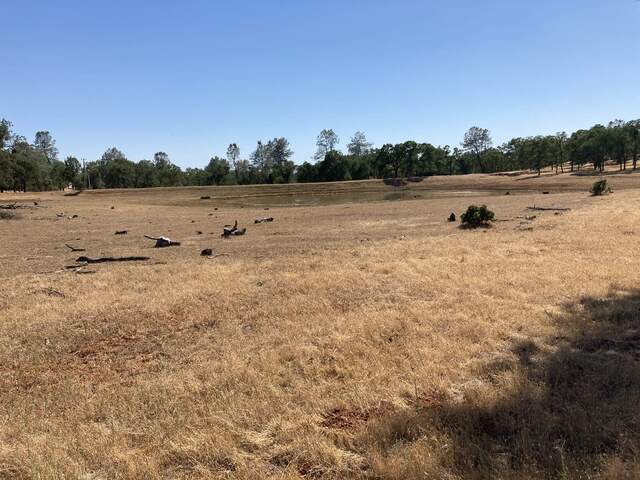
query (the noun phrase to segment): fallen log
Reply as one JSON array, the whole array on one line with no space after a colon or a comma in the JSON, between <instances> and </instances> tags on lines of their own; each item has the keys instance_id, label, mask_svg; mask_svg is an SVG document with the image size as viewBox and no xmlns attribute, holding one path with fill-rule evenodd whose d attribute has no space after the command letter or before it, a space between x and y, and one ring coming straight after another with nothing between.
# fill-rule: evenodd
<instances>
[{"instance_id":1,"label":"fallen log","mask_svg":"<svg viewBox=\"0 0 640 480\"><path fill-rule=\"evenodd\" d=\"M115 235L124 235L128 234L128 231L126 230L118 230L120 231L115 231Z\"/></svg>"},{"instance_id":2,"label":"fallen log","mask_svg":"<svg viewBox=\"0 0 640 480\"><path fill-rule=\"evenodd\" d=\"M65 246L71 250L73 252L83 252L87 250L83 248L77 248L65 243Z\"/></svg>"},{"instance_id":3,"label":"fallen log","mask_svg":"<svg viewBox=\"0 0 640 480\"><path fill-rule=\"evenodd\" d=\"M105 257L93 258L82 256L76 259L76 263L96 264L100 263L121 262L144 261L150 260L150 257L142 256L113 257Z\"/></svg>"},{"instance_id":4,"label":"fallen log","mask_svg":"<svg viewBox=\"0 0 640 480\"><path fill-rule=\"evenodd\" d=\"M167 237L162 236L158 237L153 237L148 235L144 235L145 238L156 241L154 248L161 248L173 246L180 246L181 242L173 241Z\"/></svg>"},{"instance_id":5,"label":"fallen log","mask_svg":"<svg viewBox=\"0 0 640 480\"><path fill-rule=\"evenodd\" d=\"M246 228L240 228L242 229L237 229L229 232L225 231L222 236L226 238L230 236L240 236L245 234L246 232Z\"/></svg>"},{"instance_id":6,"label":"fallen log","mask_svg":"<svg viewBox=\"0 0 640 480\"><path fill-rule=\"evenodd\" d=\"M541 211L568 211L572 210L570 208L550 207L538 207L534 206L532 207L527 207L528 210Z\"/></svg>"},{"instance_id":7,"label":"fallen log","mask_svg":"<svg viewBox=\"0 0 640 480\"><path fill-rule=\"evenodd\" d=\"M274 218L272 217L260 217L256 219L255 219L254 223L256 224L272 222L274 221Z\"/></svg>"},{"instance_id":8,"label":"fallen log","mask_svg":"<svg viewBox=\"0 0 640 480\"><path fill-rule=\"evenodd\" d=\"M223 256L229 256L229 254L227 253L221 253L215 254L213 250L211 249L205 249L201 251L201 256L209 258L215 258Z\"/></svg>"},{"instance_id":9,"label":"fallen log","mask_svg":"<svg viewBox=\"0 0 640 480\"><path fill-rule=\"evenodd\" d=\"M246 232L246 228L238 229L238 224L237 220L236 220L233 226L227 225L224 226L223 230L222 237L227 238L231 236L237 236L244 235Z\"/></svg>"},{"instance_id":10,"label":"fallen log","mask_svg":"<svg viewBox=\"0 0 640 480\"><path fill-rule=\"evenodd\" d=\"M7 210L28 209L34 209L39 204L36 202L34 202L34 205L30 205L18 204L15 201L14 203L8 204L0 204L0 210Z\"/></svg>"}]
</instances>

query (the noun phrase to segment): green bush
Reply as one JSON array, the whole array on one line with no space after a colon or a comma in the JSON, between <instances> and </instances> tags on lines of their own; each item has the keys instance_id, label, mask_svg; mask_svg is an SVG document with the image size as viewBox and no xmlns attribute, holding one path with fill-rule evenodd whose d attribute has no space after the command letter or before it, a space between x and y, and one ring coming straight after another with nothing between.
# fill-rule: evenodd
<instances>
[{"instance_id":1,"label":"green bush","mask_svg":"<svg viewBox=\"0 0 640 480\"><path fill-rule=\"evenodd\" d=\"M478 206L472 205L468 207L466 212L462 214L461 218L462 226L470 228L475 228L489 225L489 222L495 221L495 216L494 212L488 209L486 205Z\"/></svg>"},{"instance_id":2,"label":"green bush","mask_svg":"<svg viewBox=\"0 0 640 480\"><path fill-rule=\"evenodd\" d=\"M607 186L607 180L605 179L595 181L590 190L590 192L595 196L602 195L606 193L610 193L611 192L611 188Z\"/></svg>"}]
</instances>

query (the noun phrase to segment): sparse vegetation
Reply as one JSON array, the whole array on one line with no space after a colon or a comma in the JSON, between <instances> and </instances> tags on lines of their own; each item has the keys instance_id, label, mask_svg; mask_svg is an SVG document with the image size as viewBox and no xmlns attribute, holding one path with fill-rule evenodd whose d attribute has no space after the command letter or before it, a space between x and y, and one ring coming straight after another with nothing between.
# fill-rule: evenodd
<instances>
[{"instance_id":1,"label":"sparse vegetation","mask_svg":"<svg viewBox=\"0 0 640 480\"><path fill-rule=\"evenodd\" d=\"M487 227L495 220L495 216L494 212L488 209L486 205L477 206L475 205L470 205L467 209L461 216L461 220L462 226L469 228Z\"/></svg>"},{"instance_id":2,"label":"sparse vegetation","mask_svg":"<svg viewBox=\"0 0 640 480\"><path fill-rule=\"evenodd\" d=\"M533 186L549 189L554 177L528 178L484 176L433 179L405 187L424 196L410 201L380 201L389 189L382 181L317 185L88 191L75 198L56 193L3 195L0 203L39 203L19 224L0 226L2 238L0 306L0 423L0 477L14 478L289 479L421 480L425 478L594 479L636 478L640 472L639 373L637 363L640 260L614 252L633 250L640 213L612 214L640 200L637 178L631 174L616 180L616 195L605 203L583 197L592 180L575 176L562 179L566 192L549 197L528 193ZM502 218L486 236L455 233L444 219L470 204L469 196L450 193L477 189L496 193L473 195L474 205L490 204ZM89 260L147 255L151 260L89 263L86 276L64 268L79 258L67 244L85 249ZM142 234L170 232L182 245L155 250ZM514 229L533 205L566 211L536 210L536 229L525 234ZM231 241L220 238L220 228L236 221L249 227L245 235ZM321 206L285 208L279 202L306 197L325 201ZM267 204L275 221L254 225ZM76 221L54 215L61 211L79 215ZM606 240L611 250L591 248ZM357 203L375 194L373 203ZM513 196L501 195L507 185ZM126 227L128 235L112 234Z\"/></svg>"}]
</instances>

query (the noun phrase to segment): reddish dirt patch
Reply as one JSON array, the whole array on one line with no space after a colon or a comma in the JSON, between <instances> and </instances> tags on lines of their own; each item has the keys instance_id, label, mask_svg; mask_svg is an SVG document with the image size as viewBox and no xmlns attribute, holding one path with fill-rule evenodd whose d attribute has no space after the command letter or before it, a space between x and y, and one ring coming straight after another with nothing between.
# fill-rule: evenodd
<instances>
[{"instance_id":1,"label":"reddish dirt patch","mask_svg":"<svg viewBox=\"0 0 640 480\"><path fill-rule=\"evenodd\" d=\"M328 428L339 430L356 430L373 418L382 416L393 411L395 407L387 402L380 402L377 406L363 409L358 409L336 408L325 414L321 426Z\"/></svg>"}]
</instances>

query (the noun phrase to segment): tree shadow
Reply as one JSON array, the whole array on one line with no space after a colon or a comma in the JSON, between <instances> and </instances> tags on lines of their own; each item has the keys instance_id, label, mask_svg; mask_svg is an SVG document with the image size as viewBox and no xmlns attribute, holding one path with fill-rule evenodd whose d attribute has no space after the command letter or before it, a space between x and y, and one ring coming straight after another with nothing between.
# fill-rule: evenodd
<instances>
[{"instance_id":1,"label":"tree shadow","mask_svg":"<svg viewBox=\"0 0 640 480\"><path fill-rule=\"evenodd\" d=\"M611 176L630 175L635 173L640 172L640 169L628 168L624 170L617 170L619 169L602 171L596 170L590 170L586 169L578 171L570 172L570 175L580 177L602 177Z\"/></svg>"},{"instance_id":2,"label":"tree shadow","mask_svg":"<svg viewBox=\"0 0 640 480\"><path fill-rule=\"evenodd\" d=\"M557 319L562 335L540 342L513 340L510 352L504 359L489 363L480 370L481 386L468 388L457 399L448 394L441 403L405 411L394 418L384 419L385 427L378 426L379 449L391 449L400 442L414 442L421 438L446 439L449 453L438 460L442 471L454 472L464 478L598 478L613 463L619 467L616 475L607 474L606 478L640 478L640 290L613 292L603 298L586 297L566 306Z\"/></svg>"}]
</instances>

